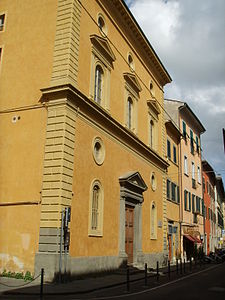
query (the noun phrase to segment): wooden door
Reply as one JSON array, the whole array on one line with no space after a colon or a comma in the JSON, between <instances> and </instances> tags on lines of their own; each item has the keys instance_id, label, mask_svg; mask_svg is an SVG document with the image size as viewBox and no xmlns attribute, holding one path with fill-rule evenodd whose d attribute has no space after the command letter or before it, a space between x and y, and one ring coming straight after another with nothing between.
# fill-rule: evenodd
<instances>
[{"instance_id":1,"label":"wooden door","mask_svg":"<svg viewBox=\"0 0 225 300\"><path fill-rule=\"evenodd\" d=\"M128 256L128 262L129 264L133 263L133 249L134 231L134 209L132 206L126 205L125 209L126 213L125 228L125 249L126 253Z\"/></svg>"}]
</instances>

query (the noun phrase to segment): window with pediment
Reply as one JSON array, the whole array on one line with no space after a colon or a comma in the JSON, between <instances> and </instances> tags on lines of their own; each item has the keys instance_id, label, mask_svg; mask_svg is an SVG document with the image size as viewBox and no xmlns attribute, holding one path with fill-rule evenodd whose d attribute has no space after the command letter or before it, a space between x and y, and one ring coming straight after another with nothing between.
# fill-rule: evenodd
<instances>
[{"instance_id":1,"label":"window with pediment","mask_svg":"<svg viewBox=\"0 0 225 300\"><path fill-rule=\"evenodd\" d=\"M114 54L106 38L94 34L90 36L92 46L91 59L91 65L90 88L90 98L96 103L105 109L109 111L110 109L110 79L111 71L113 67L113 63L116 59Z\"/></svg>"},{"instance_id":2,"label":"window with pediment","mask_svg":"<svg viewBox=\"0 0 225 300\"><path fill-rule=\"evenodd\" d=\"M161 112L156 100L149 100L147 101L148 109L148 144L150 148L156 151L158 150L158 124L159 116L160 112Z\"/></svg>"},{"instance_id":3,"label":"window with pediment","mask_svg":"<svg viewBox=\"0 0 225 300\"><path fill-rule=\"evenodd\" d=\"M138 104L139 94L141 90L141 87L135 75L131 73L124 73L125 87L125 110L124 108L125 116L125 126L134 133L137 134L138 126L137 112Z\"/></svg>"}]
</instances>

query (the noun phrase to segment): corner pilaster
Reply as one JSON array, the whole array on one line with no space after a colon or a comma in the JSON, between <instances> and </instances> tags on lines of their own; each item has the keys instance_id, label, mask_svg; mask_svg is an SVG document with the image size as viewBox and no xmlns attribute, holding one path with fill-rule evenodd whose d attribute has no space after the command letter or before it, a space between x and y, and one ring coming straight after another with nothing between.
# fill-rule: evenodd
<instances>
[{"instance_id":1,"label":"corner pilaster","mask_svg":"<svg viewBox=\"0 0 225 300\"><path fill-rule=\"evenodd\" d=\"M63 84L71 84L76 87L77 83L78 67L79 45L80 33L81 3L77 0L58 0L58 7L56 25L56 31L54 51L53 64L52 76L51 81L51 86L55 86Z\"/></svg>"}]
</instances>

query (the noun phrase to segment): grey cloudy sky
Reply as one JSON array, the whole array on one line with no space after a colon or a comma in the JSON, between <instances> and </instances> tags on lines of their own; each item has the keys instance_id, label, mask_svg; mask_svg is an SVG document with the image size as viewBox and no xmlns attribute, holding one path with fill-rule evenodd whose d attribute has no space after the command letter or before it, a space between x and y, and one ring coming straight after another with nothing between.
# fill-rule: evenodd
<instances>
[{"instance_id":1,"label":"grey cloudy sky","mask_svg":"<svg viewBox=\"0 0 225 300\"><path fill-rule=\"evenodd\" d=\"M198 117L206 129L206 131L202 136L203 158L207 160L215 170L216 174L221 174L225 185L225 159L222 134L222 128L225 128L225 0L125 0L126 3L167 70L171 76L173 80L171 84L165 86L165 98L177 99L187 102L191 108Z\"/></svg>"}]
</instances>

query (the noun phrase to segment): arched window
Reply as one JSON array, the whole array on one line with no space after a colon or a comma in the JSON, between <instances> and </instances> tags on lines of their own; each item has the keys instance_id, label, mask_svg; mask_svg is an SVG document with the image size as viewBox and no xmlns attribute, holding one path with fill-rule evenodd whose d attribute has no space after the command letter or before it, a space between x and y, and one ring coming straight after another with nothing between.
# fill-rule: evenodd
<instances>
[{"instance_id":1,"label":"arched window","mask_svg":"<svg viewBox=\"0 0 225 300\"><path fill-rule=\"evenodd\" d=\"M102 14L99 14L98 16L98 20L97 20L100 31L100 33L104 36L108 35L107 34L107 29L105 20Z\"/></svg>"},{"instance_id":2,"label":"arched window","mask_svg":"<svg viewBox=\"0 0 225 300\"><path fill-rule=\"evenodd\" d=\"M149 129L149 146L152 148L154 148L154 124L153 120L150 120Z\"/></svg>"},{"instance_id":3,"label":"arched window","mask_svg":"<svg viewBox=\"0 0 225 300\"><path fill-rule=\"evenodd\" d=\"M133 119L132 121L133 115L133 102L131 98L132 97L128 97L127 104L127 126L131 131L132 129L132 125Z\"/></svg>"},{"instance_id":4,"label":"arched window","mask_svg":"<svg viewBox=\"0 0 225 300\"><path fill-rule=\"evenodd\" d=\"M150 216L150 235L151 239L157 239L157 210L155 202L154 201L151 203Z\"/></svg>"},{"instance_id":5,"label":"arched window","mask_svg":"<svg viewBox=\"0 0 225 300\"><path fill-rule=\"evenodd\" d=\"M93 230L97 230L99 222L99 203L100 193L100 189L98 185L96 185L93 187L92 204L92 212L91 225L91 229Z\"/></svg>"},{"instance_id":6,"label":"arched window","mask_svg":"<svg viewBox=\"0 0 225 300\"><path fill-rule=\"evenodd\" d=\"M99 181L95 180L91 186L90 197L90 202L89 221L89 235L96 236L102 236L103 230L103 192L102 187Z\"/></svg>"},{"instance_id":7,"label":"arched window","mask_svg":"<svg viewBox=\"0 0 225 300\"><path fill-rule=\"evenodd\" d=\"M94 95L94 101L95 101L99 104L101 104L102 97L103 83L103 77L104 73L102 67L99 65L97 65L95 71L95 78Z\"/></svg>"}]
</instances>

